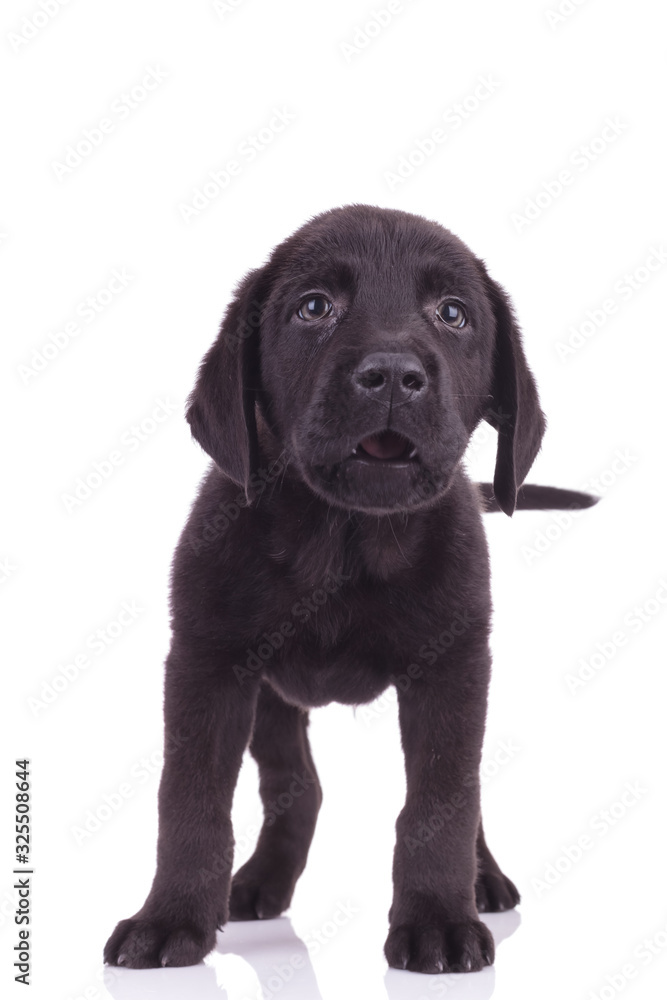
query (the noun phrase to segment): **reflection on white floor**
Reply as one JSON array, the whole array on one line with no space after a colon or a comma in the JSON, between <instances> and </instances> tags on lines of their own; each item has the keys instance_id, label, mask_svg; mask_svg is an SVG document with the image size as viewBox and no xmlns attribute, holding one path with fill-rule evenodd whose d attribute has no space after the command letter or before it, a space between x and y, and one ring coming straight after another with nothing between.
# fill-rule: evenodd
<instances>
[{"instance_id":1,"label":"reflection on white floor","mask_svg":"<svg viewBox=\"0 0 667 1000\"><path fill-rule=\"evenodd\" d=\"M146 970L108 969L104 983L114 1000L146 1000L152 996L161 1000L185 1000L190 997L205 1000L272 1000L323 1000L323 995L306 944L295 932L288 917L273 920L230 923L218 937L218 949L203 963L194 967L180 969ZM495 970L490 968L478 973L430 976L386 969L383 982L387 1000L435 1000L445 996L450 1000L487 1000L494 994ZM494 935L496 947L516 930L522 920L517 910L505 913L482 916ZM353 983L355 970L350 969L350 1000L358 1000ZM382 987L379 981L373 994L382 997Z\"/></svg>"}]
</instances>

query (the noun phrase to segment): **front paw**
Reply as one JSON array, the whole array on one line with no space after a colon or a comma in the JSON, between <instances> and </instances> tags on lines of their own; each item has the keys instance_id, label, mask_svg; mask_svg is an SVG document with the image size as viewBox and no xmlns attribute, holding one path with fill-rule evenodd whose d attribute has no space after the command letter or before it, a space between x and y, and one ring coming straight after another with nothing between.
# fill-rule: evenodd
<instances>
[{"instance_id":1,"label":"front paw","mask_svg":"<svg viewBox=\"0 0 667 1000\"><path fill-rule=\"evenodd\" d=\"M385 945L385 955L390 967L428 974L469 972L478 971L493 963L495 950L492 934L483 922L469 918L458 922L448 921L433 923L404 923L391 929Z\"/></svg>"},{"instance_id":2,"label":"front paw","mask_svg":"<svg viewBox=\"0 0 667 1000\"><path fill-rule=\"evenodd\" d=\"M293 895L295 880L287 865L271 861L265 863L260 859L252 858L233 876L229 906L229 916L232 921L238 921L276 918L288 909Z\"/></svg>"},{"instance_id":3,"label":"front paw","mask_svg":"<svg viewBox=\"0 0 667 1000\"><path fill-rule=\"evenodd\" d=\"M107 964L137 969L156 968L167 966L186 966L198 964L214 947L216 938L215 927L204 929L187 922L170 919L151 919L138 914L131 918L120 921L106 944L104 951L104 960Z\"/></svg>"},{"instance_id":4,"label":"front paw","mask_svg":"<svg viewBox=\"0 0 667 1000\"><path fill-rule=\"evenodd\" d=\"M488 871L478 874L475 888L476 902L478 912L499 912L513 909L520 901L520 895L514 883L499 870L495 872Z\"/></svg>"}]
</instances>

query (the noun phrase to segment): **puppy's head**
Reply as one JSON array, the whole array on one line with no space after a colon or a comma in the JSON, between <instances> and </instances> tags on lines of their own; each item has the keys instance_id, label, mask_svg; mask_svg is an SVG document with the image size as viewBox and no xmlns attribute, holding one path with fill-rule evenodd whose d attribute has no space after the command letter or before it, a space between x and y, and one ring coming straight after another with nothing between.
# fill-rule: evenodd
<instances>
[{"instance_id":1,"label":"puppy's head","mask_svg":"<svg viewBox=\"0 0 667 1000\"><path fill-rule=\"evenodd\" d=\"M515 508L516 492L536 456L544 429L544 420L509 301L501 288L488 277L484 265L453 234L436 224L403 212L357 205L328 211L312 220L276 248L266 265L246 276L227 311L218 338L203 361L187 414L194 436L225 473L252 495L252 474L258 463L256 406L300 476L315 493L334 505L381 514L429 506L445 493L475 427L484 418L499 431L494 491L501 508L510 515Z\"/></svg>"}]
</instances>

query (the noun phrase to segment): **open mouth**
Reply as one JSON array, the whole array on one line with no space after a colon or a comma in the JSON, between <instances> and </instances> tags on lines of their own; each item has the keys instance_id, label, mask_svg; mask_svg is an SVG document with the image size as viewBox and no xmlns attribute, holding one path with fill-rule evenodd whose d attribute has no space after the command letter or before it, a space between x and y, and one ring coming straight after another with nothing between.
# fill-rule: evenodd
<instances>
[{"instance_id":1,"label":"open mouth","mask_svg":"<svg viewBox=\"0 0 667 1000\"><path fill-rule=\"evenodd\" d=\"M361 440L352 453L352 458L366 460L384 462L399 462L416 461L418 457L417 448L409 439L394 431L386 430L379 433L371 435Z\"/></svg>"}]
</instances>

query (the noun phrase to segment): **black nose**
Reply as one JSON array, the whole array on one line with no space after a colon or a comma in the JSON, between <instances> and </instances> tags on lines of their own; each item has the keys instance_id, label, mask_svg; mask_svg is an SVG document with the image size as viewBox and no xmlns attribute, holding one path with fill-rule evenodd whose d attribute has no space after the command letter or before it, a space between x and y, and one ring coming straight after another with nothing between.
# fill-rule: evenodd
<instances>
[{"instance_id":1,"label":"black nose","mask_svg":"<svg viewBox=\"0 0 667 1000\"><path fill-rule=\"evenodd\" d=\"M427 376L422 364L414 354L403 352L397 353L375 352L366 356L353 372L353 381L359 389L369 396L383 401L391 399L398 404L425 391L427 384Z\"/></svg>"}]
</instances>

